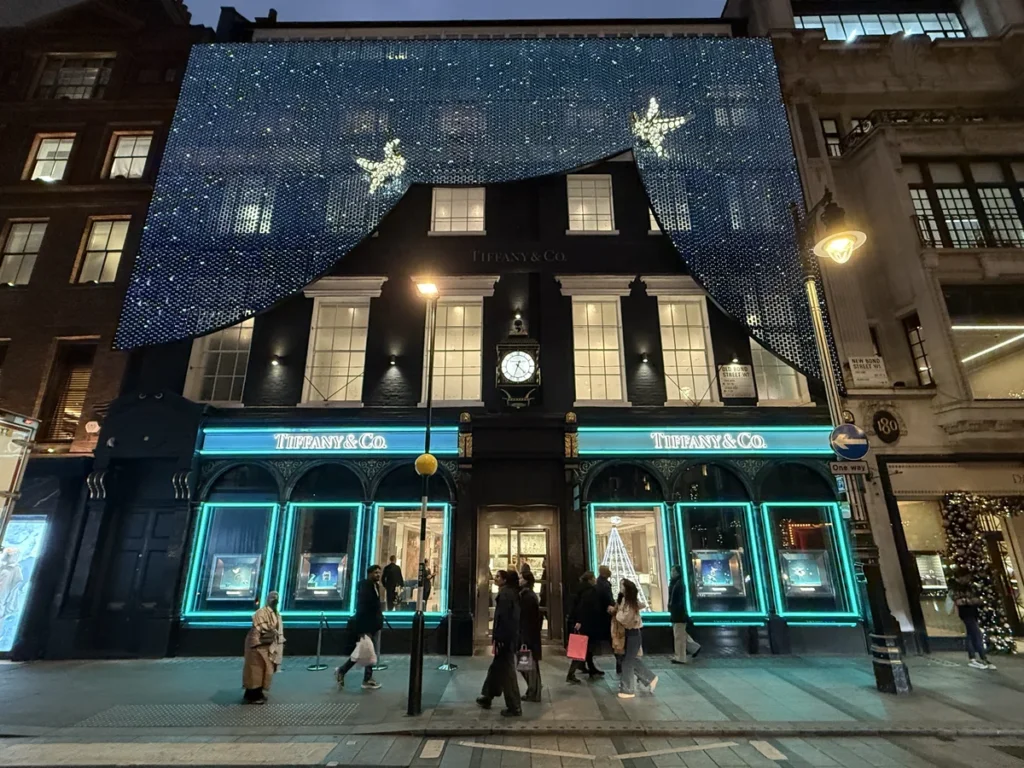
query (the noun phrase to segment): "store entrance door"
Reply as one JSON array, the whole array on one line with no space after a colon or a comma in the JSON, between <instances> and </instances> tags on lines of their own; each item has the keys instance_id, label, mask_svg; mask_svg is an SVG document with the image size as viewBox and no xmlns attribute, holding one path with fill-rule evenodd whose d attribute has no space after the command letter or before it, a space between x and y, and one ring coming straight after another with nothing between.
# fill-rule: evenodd
<instances>
[{"instance_id":1,"label":"store entrance door","mask_svg":"<svg viewBox=\"0 0 1024 768\"><path fill-rule=\"evenodd\" d=\"M542 636L545 641L559 641L562 637L562 611L560 547L556 508L548 507L488 507L481 509L478 524L476 610L474 631L477 645L488 645L493 622L495 597L498 592L492 577L499 570L514 569L521 574L528 570L532 572L536 581L534 589L539 598L542 617Z\"/></svg>"}]
</instances>

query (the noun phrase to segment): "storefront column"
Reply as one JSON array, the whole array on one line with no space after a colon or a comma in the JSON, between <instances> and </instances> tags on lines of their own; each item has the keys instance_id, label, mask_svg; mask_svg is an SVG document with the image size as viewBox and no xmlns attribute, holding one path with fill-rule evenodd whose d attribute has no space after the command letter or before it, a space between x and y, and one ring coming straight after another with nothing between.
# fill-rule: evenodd
<instances>
[{"instance_id":1,"label":"storefront column","mask_svg":"<svg viewBox=\"0 0 1024 768\"><path fill-rule=\"evenodd\" d=\"M451 534L452 538L451 571L449 578L449 606L452 611L450 628L452 653L456 655L472 655L474 642L475 571L477 512L472 493L472 463L473 443L471 414L463 413L460 417L458 443L458 471L455 478L455 511Z\"/></svg>"},{"instance_id":2,"label":"storefront column","mask_svg":"<svg viewBox=\"0 0 1024 768\"><path fill-rule=\"evenodd\" d=\"M580 474L577 426L577 418L575 412L566 413L564 442L565 454L565 481L562 502L560 506L560 521L562 548L562 603L563 614L568 614L581 576L587 569L586 553L584 544L586 537L582 499L582 478ZM561 622L565 620L563 616L556 619Z\"/></svg>"}]
</instances>

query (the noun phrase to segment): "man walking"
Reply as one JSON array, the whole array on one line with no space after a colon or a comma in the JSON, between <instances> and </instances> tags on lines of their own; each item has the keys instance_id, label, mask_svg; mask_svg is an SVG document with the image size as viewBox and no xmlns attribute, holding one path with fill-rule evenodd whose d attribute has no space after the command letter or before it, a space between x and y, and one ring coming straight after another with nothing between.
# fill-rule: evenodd
<instances>
[{"instance_id":1,"label":"man walking","mask_svg":"<svg viewBox=\"0 0 1024 768\"><path fill-rule=\"evenodd\" d=\"M380 567L374 563L367 570L367 578L360 582L357 589L355 613L349 626L357 641L364 636L370 637L379 656L380 636L383 625L382 603L379 596L378 587L382 572ZM367 664L364 668L362 689L377 689L381 687L379 683L373 679L373 664ZM336 678L339 686L344 687L344 676L356 663L351 658L336 670Z\"/></svg>"},{"instance_id":2,"label":"man walking","mask_svg":"<svg viewBox=\"0 0 1024 768\"><path fill-rule=\"evenodd\" d=\"M495 602L495 611L492 634L494 646L494 656L488 671L481 696L476 701L483 709L490 709L493 698L500 694L504 695L506 708L501 711L501 716L516 717L522 716L521 699L515 667L515 655L518 645L520 618L520 598L518 588L518 575L514 570L498 571L495 576L495 582L499 589Z\"/></svg>"},{"instance_id":3,"label":"man walking","mask_svg":"<svg viewBox=\"0 0 1024 768\"><path fill-rule=\"evenodd\" d=\"M674 644L674 654L671 659L672 663L683 664L688 663L690 657L695 658L702 647L688 635L687 627L689 622L683 585L681 567L677 565L672 567L669 588L669 607L671 616Z\"/></svg>"},{"instance_id":4,"label":"man walking","mask_svg":"<svg viewBox=\"0 0 1024 768\"><path fill-rule=\"evenodd\" d=\"M521 671L527 684L527 689L524 701L541 702L541 679L539 667L542 651L541 645L542 621L539 599L534 590L535 579L531 571L525 569L522 575L522 588L520 592L521 611L520 632L520 647L526 647L531 652L533 666L530 671Z\"/></svg>"},{"instance_id":5,"label":"man walking","mask_svg":"<svg viewBox=\"0 0 1024 768\"><path fill-rule=\"evenodd\" d=\"M389 559L389 564L384 567L382 575L382 583L387 595L387 600L388 610L397 610L399 604L400 592L404 585L404 580L401 568L396 562L396 555L391 555Z\"/></svg>"}]
</instances>

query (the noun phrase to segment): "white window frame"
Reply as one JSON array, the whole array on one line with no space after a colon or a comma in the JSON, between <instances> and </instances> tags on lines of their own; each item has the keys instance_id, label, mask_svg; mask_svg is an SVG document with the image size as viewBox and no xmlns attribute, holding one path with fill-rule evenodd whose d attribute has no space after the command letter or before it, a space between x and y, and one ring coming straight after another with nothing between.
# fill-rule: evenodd
<instances>
[{"instance_id":1,"label":"white window frame","mask_svg":"<svg viewBox=\"0 0 1024 768\"><path fill-rule=\"evenodd\" d=\"M657 221L654 213L652 207L648 206L649 220L649 226L648 235L662 235L663 231Z\"/></svg>"},{"instance_id":2,"label":"white window frame","mask_svg":"<svg viewBox=\"0 0 1024 768\"><path fill-rule=\"evenodd\" d=\"M209 338L216 333L233 328L246 322L254 322L254 318L250 317L214 332L198 337L193 340L188 369L183 393L185 397L196 402L204 403L220 407L243 407L248 366L251 361L251 352L252 332L254 328L250 331L250 339L246 362L246 371L242 378L242 390L239 400L220 401L214 400L202 400L196 396L201 391L205 358Z\"/></svg>"},{"instance_id":3,"label":"white window frame","mask_svg":"<svg viewBox=\"0 0 1024 768\"><path fill-rule=\"evenodd\" d=\"M152 158L155 139L155 132L151 130L119 130L112 133L108 151L108 156L104 168L103 178L110 180L135 180L145 178ZM137 141L143 138L149 138L149 148L144 156L128 155L128 159L133 161L130 165L134 165L134 161L138 159L143 159L141 171L136 175L113 176L113 169L116 162L120 159L116 154L119 145L122 140L131 139Z\"/></svg>"},{"instance_id":4,"label":"white window frame","mask_svg":"<svg viewBox=\"0 0 1024 768\"><path fill-rule=\"evenodd\" d=\"M774 400L762 398L760 390L757 386L757 367L754 357L754 351L752 346L750 347L751 355L751 363L755 379L755 389L758 395L758 407L813 407L814 405L810 395L806 377L801 373L777 356L754 339L750 338L750 345L757 343L765 353L774 357L782 364L790 367L793 371L797 378L797 386L800 396L800 400Z\"/></svg>"},{"instance_id":5,"label":"white window frame","mask_svg":"<svg viewBox=\"0 0 1024 768\"><path fill-rule=\"evenodd\" d=\"M304 291L305 297L314 299L313 313L311 317L306 359L304 364L303 395L297 407L357 408L363 405L362 400L326 401L310 398L314 393L311 383L310 366L314 357L316 325L322 304L340 304L346 306L365 306L369 312L371 299L380 297L383 284L388 278L379 275L369 277L325 277L308 286ZM368 344L364 349L364 363L363 376L365 385L366 351Z\"/></svg>"},{"instance_id":6,"label":"white window frame","mask_svg":"<svg viewBox=\"0 0 1024 768\"><path fill-rule=\"evenodd\" d=\"M567 221L566 235L573 236L601 236L618 235L620 231L616 228L614 204L615 199L613 178L611 174L593 174L581 173L579 174L566 174L566 183ZM580 178L603 179L608 180L608 195L611 226L609 230L572 229L570 224L572 215L569 206L572 200L569 188L571 180Z\"/></svg>"},{"instance_id":7,"label":"white window frame","mask_svg":"<svg viewBox=\"0 0 1024 768\"><path fill-rule=\"evenodd\" d=\"M427 235L431 237L462 236L486 236L487 207L486 194L486 187L455 187L454 186L433 186L432 191L431 214L430 228ZM439 230L435 229L437 221L437 194L439 190L455 190L464 189L468 191L479 190L482 196L481 203L483 207L482 226L481 230ZM454 220L449 216L449 222Z\"/></svg>"},{"instance_id":8,"label":"white window frame","mask_svg":"<svg viewBox=\"0 0 1024 768\"><path fill-rule=\"evenodd\" d=\"M647 276L641 278L647 287L647 295L656 298L660 307L662 303L695 303L699 305L703 324L709 390L707 396L697 403L685 400L666 400L665 405L671 407L695 407L722 406L717 384L717 366L711 334L706 293L690 276L674 275L672 276ZM662 376L666 377L664 357L665 350L662 349ZM659 340L661 330L659 313ZM668 383L666 379L666 396L668 393Z\"/></svg>"},{"instance_id":9,"label":"white window frame","mask_svg":"<svg viewBox=\"0 0 1024 768\"><path fill-rule=\"evenodd\" d=\"M608 301L611 297L617 300L620 371L622 400L574 400L574 407L628 407L632 405L628 398L621 299L630 294L630 284L634 278L626 275L607 276L597 275L568 275L555 277L560 282L562 295L570 297L574 301ZM575 398L575 365L573 365L574 398Z\"/></svg>"},{"instance_id":10,"label":"white window frame","mask_svg":"<svg viewBox=\"0 0 1024 768\"><path fill-rule=\"evenodd\" d=\"M77 140L77 133L73 132L63 133L39 133L35 135L32 146L23 171L22 180L39 181L46 183L55 183L65 181L69 170L70 161L74 153ZM55 141L60 142L66 140L71 142L67 158L63 160L54 160L40 161L39 154L45 141ZM61 176L57 178L50 176L36 176L36 170L39 162L64 162Z\"/></svg>"},{"instance_id":11,"label":"white window frame","mask_svg":"<svg viewBox=\"0 0 1024 768\"><path fill-rule=\"evenodd\" d=\"M484 276L440 277L427 277L413 276L413 283L428 282L432 283L438 288L437 305L452 304L469 304L479 302L481 309L481 400L444 400L436 397L436 393L432 391L432 406L455 407L483 407L483 331L484 327L483 314L483 299L493 297L495 285L499 278L498 274ZM424 322L424 352L422 362L421 391L419 407L426 407L428 357L430 341L428 326Z\"/></svg>"},{"instance_id":12,"label":"white window frame","mask_svg":"<svg viewBox=\"0 0 1024 768\"><path fill-rule=\"evenodd\" d=\"M74 279L75 283L81 285L109 285L116 282L117 277L127 244L132 220L130 216L91 217L87 222L80 249ZM109 280L96 279L92 280L82 280L89 254L100 252L104 254L99 273L101 279L107 262L111 260L111 255L116 253L113 278ZM107 234L106 246L102 249L90 250L90 245L95 227L101 224L111 224L111 232ZM114 226L120 223L125 223L125 238L119 250L109 248L110 239Z\"/></svg>"},{"instance_id":13,"label":"white window frame","mask_svg":"<svg viewBox=\"0 0 1024 768\"><path fill-rule=\"evenodd\" d=\"M35 219L23 220L16 219L5 222L0 231L0 268L9 257L20 257L15 277L24 269L24 261L27 256L32 255L32 266L24 282L6 282L2 284L7 287L12 287L28 285L31 280L35 265L42 250L49 224L49 219ZM39 250L35 252L24 250L19 252L7 251L15 228L22 225L28 225L30 236L34 225L42 225L43 229L39 245ZM26 237L26 248L29 242Z\"/></svg>"}]
</instances>

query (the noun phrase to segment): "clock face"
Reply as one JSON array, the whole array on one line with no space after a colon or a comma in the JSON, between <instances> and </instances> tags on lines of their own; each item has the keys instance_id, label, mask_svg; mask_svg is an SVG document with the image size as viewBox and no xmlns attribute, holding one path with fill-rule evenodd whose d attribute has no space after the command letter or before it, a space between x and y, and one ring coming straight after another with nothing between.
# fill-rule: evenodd
<instances>
[{"instance_id":1,"label":"clock face","mask_svg":"<svg viewBox=\"0 0 1024 768\"><path fill-rule=\"evenodd\" d=\"M501 360L500 369L505 380L514 383L522 383L531 379L534 375L536 368L536 362L530 354L524 351L518 350L507 353Z\"/></svg>"}]
</instances>

